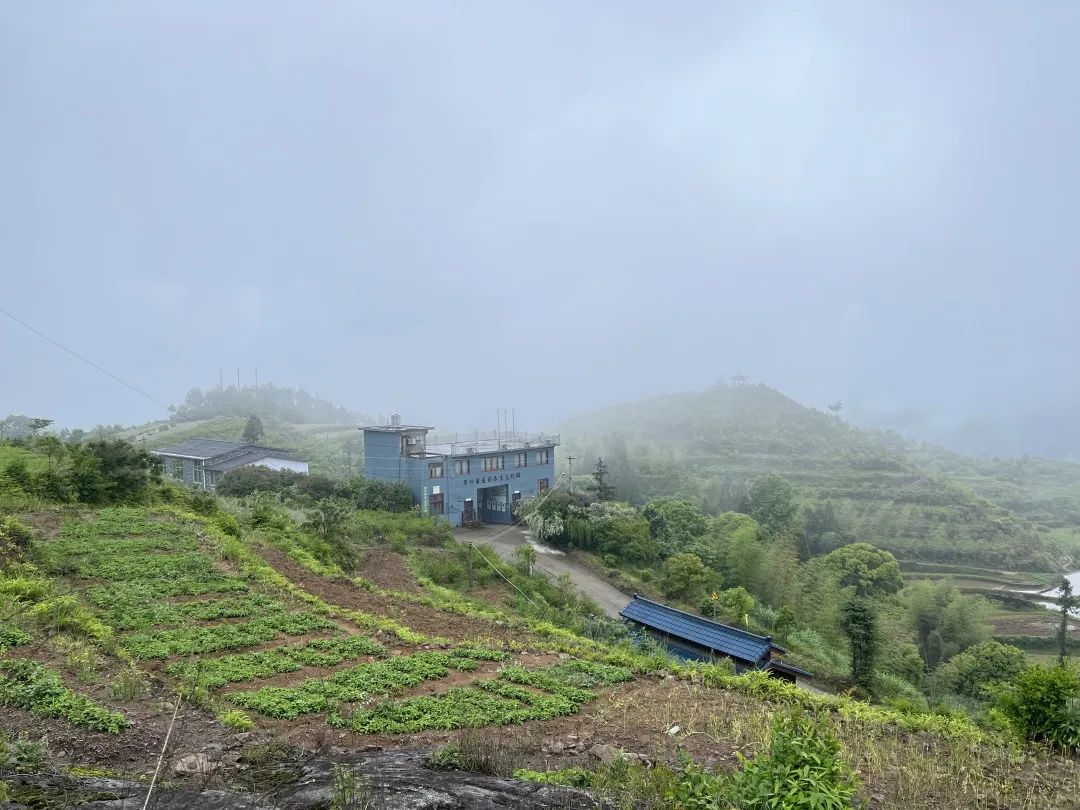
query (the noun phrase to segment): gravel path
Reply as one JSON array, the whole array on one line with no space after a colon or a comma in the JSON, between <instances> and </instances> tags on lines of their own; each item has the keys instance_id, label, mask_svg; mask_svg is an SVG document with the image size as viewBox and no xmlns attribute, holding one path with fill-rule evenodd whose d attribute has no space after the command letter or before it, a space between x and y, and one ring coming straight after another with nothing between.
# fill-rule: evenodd
<instances>
[{"instance_id":1,"label":"gravel path","mask_svg":"<svg viewBox=\"0 0 1080 810\"><path fill-rule=\"evenodd\" d=\"M481 529L455 528L455 534L459 541L492 545L505 562L514 562L514 550L526 542L537 550L537 567L554 579L566 572L576 586L595 601L609 616L617 618L619 611L631 601L631 597L623 593L602 577L594 573L577 560L561 551L534 541L529 530L516 526L486 526Z\"/></svg>"}]
</instances>

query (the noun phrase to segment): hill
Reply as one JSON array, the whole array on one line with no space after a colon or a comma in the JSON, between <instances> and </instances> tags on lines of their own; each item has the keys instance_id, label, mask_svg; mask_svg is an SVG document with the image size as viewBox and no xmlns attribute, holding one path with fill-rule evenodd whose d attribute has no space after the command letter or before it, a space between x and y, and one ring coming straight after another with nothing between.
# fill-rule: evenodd
<instances>
[{"instance_id":1,"label":"hill","mask_svg":"<svg viewBox=\"0 0 1080 810\"><path fill-rule=\"evenodd\" d=\"M1055 571L1061 550L1052 529L1073 530L1069 508L1055 501L1054 524L1035 521L1045 505L1036 487L1052 493L1067 489L1072 468L1031 464L1028 488L1006 478L1007 464L983 465L855 428L834 415L807 408L766 385L718 386L706 391L665 396L612 407L568 421L563 427L566 450L582 460L604 456L620 496L636 502L671 496L689 497L712 513L738 508L754 478L776 472L796 486L818 521L808 523L808 538L815 552L825 551L856 538L892 551L898 558L1016 570Z\"/></svg>"}]
</instances>

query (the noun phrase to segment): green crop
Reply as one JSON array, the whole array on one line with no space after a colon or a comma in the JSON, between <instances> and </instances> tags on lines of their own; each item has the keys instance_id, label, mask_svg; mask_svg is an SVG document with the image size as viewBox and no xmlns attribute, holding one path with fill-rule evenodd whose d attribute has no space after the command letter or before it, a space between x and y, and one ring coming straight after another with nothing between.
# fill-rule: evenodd
<instances>
[{"instance_id":1,"label":"green crop","mask_svg":"<svg viewBox=\"0 0 1080 810\"><path fill-rule=\"evenodd\" d=\"M127 719L121 714L105 709L86 697L66 688L56 673L37 663L26 659L12 659L0 662L0 703L16 706L46 717L63 717L73 724L95 730L116 733L129 724Z\"/></svg>"},{"instance_id":2,"label":"green crop","mask_svg":"<svg viewBox=\"0 0 1080 810\"><path fill-rule=\"evenodd\" d=\"M29 643L32 639L30 634L18 628L5 626L0 626L0 652L3 652L13 647Z\"/></svg>"},{"instance_id":3,"label":"green crop","mask_svg":"<svg viewBox=\"0 0 1080 810\"><path fill-rule=\"evenodd\" d=\"M152 626L181 624L192 621L206 621L229 618L239 618L270 613L282 613L287 607L279 601L266 596L255 594L222 599L173 604L162 602L148 603L143 599L136 600L129 598L125 593L124 598L111 604L105 612L106 621L117 630L141 630Z\"/></svg>"},{"instance_id":4,"label":"green crop","mask_svg":"<svg viewBox=\"0 0 1080 810\"><path fill-rule=\"evenodd\" d=\"M253 646L284 635L300 635L317 630L335 629L336 625L321 617L305 612L285 612L253 619L246 622L205 627L182 628L151 633L138 633L127 636L123 641L124 646L138 659L163 659L180 655L188 655Z\"/></svg>"},{"instance_id":5,"label":"green crop","mask_svg":"<svg viewBox=\"0 0 1080 810\"><path fill-rule=\"evenodd\" d=\"M296 687L268 687L251 691L231 693L227 698L240 706L273 717L293 719L303 714L335 710L342 703L356 702L374 695L393 695L422 682L446 677L451 670L474 671L478 665L474 659L460 657L452 653L422 652L385 661L362 664L334 673L328 677L307 679Z\"/></svg>"},{"instance_id":6,"label":"green crop","mask_svg":"<svg viewBox=\"0 0 1080 810\"><path fill-rule=\"evenodd\" d=\"M363 636L351 636L346 638L330 639L314 639L301 646L285 646L260 652L236 654L202 660L194 663L184 661L169 665L165 670L168 674L183 678L192 677L205 687L212 689L226 684L268 677L282 673L299 671L303 666L333 666L348 660L370 655L380 656L386 653L385 647Z\"/></svg>"}]
</instances>

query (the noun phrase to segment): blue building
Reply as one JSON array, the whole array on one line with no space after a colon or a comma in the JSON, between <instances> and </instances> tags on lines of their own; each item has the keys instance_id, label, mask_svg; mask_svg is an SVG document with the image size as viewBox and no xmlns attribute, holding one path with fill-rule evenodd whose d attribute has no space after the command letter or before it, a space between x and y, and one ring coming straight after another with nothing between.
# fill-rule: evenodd
<instances>
[{"instance_id":1,"label":"blue building","mask_svg":"<svg viewBox=\"0 0 1080 810\"><path fill-rule=\"evenodd\" d=\"M454 526L512 522L518 502L523 498L544 493L555 484L554 464L559 435L509 433L485 435L476 434L472 439L429 437L432 427L401 424L399 416L393 415L389 425L363 427L365 476L371 479L406 482L412 490L425 515L445 518Z\"/></svg>"}]
</instances>

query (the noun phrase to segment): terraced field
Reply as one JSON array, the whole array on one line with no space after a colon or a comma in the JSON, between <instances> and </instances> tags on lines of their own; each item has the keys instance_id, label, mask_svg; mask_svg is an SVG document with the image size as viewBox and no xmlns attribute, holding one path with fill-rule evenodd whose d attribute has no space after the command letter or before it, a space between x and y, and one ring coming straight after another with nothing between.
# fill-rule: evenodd
<instances>
[{"instance_id":1,"label":"terraced field","mask_svg":"<svg viewBox=\"0 0 1080 810\"><path fill-rule=\"evenodd\" d=\"M240 724L266 724L277 731L281 721L321 722L358 733L411 733L419 730L501 725L574 714L598 695L593 689L632 680L629 670L575 660L528 669L522 643L508 639L505 628L475 617L454 616L427 605L364 591L353 583L303 571L283 554L233 545L206 525L136 509L111 509L87 519L67 518L54 538L39 543L39 557L47 573L73 585L120 652L144 668L173 682L181 693ZM424 635L384 615L416 619L427 628L447 629L457 640ZM115 722L97 721L97 726L118 732L126 724L121 714ZM24 675L48 678L24 661ZM511 645L519 655L495 647Z\"/></svg>"}]
</instances>

